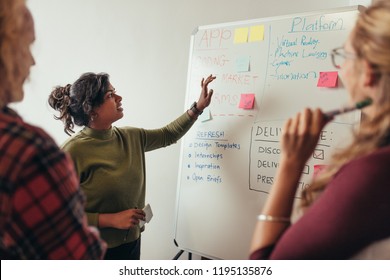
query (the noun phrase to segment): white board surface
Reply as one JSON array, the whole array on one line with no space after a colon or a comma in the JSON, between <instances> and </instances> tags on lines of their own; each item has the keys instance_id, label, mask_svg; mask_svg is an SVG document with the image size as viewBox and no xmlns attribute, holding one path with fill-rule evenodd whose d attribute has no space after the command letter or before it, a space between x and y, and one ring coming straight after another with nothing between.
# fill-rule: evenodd
<instances>
[{"instance_id":1,"label":"white board surface","mask_svg":"<svg viewBox=\"0 0 390 280\"><path fill-rule=\"evenodd\" d=\"M210 106L182 140L177 192L176 219L174 241L180 249L215 259L248 259L249 248L256 219L272 185L279 159L281 130L285 121L306 107L328 110L339 108L347 103L348 95L339 77L335 86L318 86L332 77L330 72L338 71L332 66L330 54L332 49L343 45L355 22L359 6L330 10L198 27L191 37L191 43L185 108L198 99L201 78L213 73L217 78L210 86L215 92ZM299 199L301 189L309 185L316 168L326 165L333 151L345 144L351 138L351 126L360 121L360 112L354 112L337 118L325 127L315 151L304 169L296 194ZM254 105L250 108L240 108L240 104L250 103L251 99L245 98L246 94L254 94Z\"/></svg>"}]
</instances>

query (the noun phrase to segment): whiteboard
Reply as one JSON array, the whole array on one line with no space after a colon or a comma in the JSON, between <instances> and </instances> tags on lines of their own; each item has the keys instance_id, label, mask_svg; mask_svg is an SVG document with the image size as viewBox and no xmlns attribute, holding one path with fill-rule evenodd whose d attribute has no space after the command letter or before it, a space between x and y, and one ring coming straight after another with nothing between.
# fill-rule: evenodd
<instances>
[{"instance_id":1,"label":"whiteboard","mask_svg":"<svg viewBox=\"0 0 390 280\"><path fill-rule=\"evenodd\" d=\"M348 95L340 79L330 73L336 71L331 62L330 52L333 48L342 46L354 25L360 6L330 10L197 27L192 34L187 83L185 109L199 97L201 78L213 74L218 78L209 86L215 90L212 103L182 140L177 190L174 236L175 243L180 249L214 259L247 259L251 240L256 220L272 186L279 159L281 130L286 120L306 107L328 110L339 108L347 103ZM303 171L296 194L297 201L302 189L308 186L316 170L327 163L332 153L351 139L351 126L360 122L360 111L338 117L322 130L318 145Z\"/></svg>"}]
</instances>

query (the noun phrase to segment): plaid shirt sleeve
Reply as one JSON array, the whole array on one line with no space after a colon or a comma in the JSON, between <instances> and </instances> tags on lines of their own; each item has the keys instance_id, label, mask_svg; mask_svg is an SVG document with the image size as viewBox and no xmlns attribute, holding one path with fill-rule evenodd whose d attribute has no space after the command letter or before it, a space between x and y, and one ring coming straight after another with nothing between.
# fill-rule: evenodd
<instances>
[{"instance_id":1,"label":"plaid shirt sleeve","mask_svg":"<svg viewBox=\"0 0 390 280\"><path fill-rule=\"evenodd\" d=\"M31 259L101 259L104 254L106 245L100 238L97 230L88 226L84 210L84 197L79 187L79 183L72 162L67 154L61 151L51 138L38 128L12 124L5 128L2 126L0 140L0 206L0 254L2 258Z\"/></svg>"}]
</instances>

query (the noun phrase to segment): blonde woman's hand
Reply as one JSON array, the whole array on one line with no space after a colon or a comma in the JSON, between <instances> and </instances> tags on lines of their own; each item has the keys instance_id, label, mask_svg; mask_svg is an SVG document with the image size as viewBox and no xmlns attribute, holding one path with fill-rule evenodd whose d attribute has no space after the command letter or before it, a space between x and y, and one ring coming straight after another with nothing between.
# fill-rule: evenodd
<instances>
[{"instance_id":1,"label":"blonde woman's hand","mask_svg":"<svg viewBox=\"0 0 390 280\"><path fill-rule=\"evenodd\" d=\"M307 108L294 117L287 120L283 129L283 134L281 142L282 154L282 159L285 160L294 162L298 166L302 166L306 163L313 153L319 139L322 130L327 122L322 111L319 109L312 110Z\"/></svg>"}]
</instances>

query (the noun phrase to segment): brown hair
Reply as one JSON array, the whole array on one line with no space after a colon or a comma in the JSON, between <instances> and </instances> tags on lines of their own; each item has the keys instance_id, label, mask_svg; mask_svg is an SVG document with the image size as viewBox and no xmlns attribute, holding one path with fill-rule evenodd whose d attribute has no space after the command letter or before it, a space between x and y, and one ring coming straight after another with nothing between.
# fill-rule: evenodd
<instances>
[{"instance_id":1,"label":"brown hair","mask_svg":"<svg viewBox=\"0 0 390 280\"><path fill-rule=\"evenodd\" d=\"M375 101L376 110L375 115L372 119L367 119L363 118L359 130L354 132L354 138L351 144L347 147L334 155L330 164L327 169L316 178L308 188L303 191L302 196L301 206L306 207L310 205L326 187L328 183L343 165L354 159L372 152L379 148L390 144L390 27L390 1L377 1L377 2L359 14L358 18L351 37L352 46L356 52L358 58L366 60L371 66L374 72L375 82L378 87L377 97Z\"/></svg>"}]
</instances>

